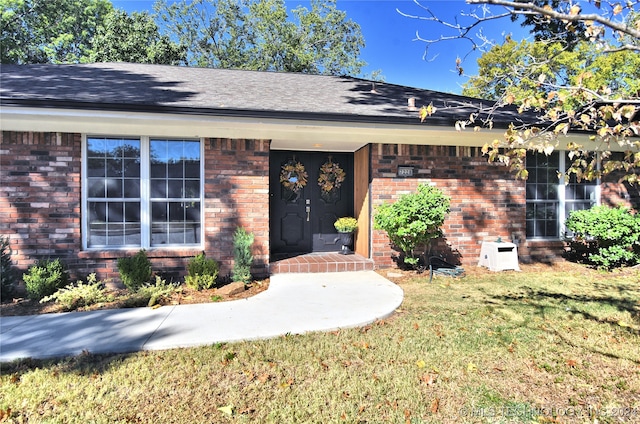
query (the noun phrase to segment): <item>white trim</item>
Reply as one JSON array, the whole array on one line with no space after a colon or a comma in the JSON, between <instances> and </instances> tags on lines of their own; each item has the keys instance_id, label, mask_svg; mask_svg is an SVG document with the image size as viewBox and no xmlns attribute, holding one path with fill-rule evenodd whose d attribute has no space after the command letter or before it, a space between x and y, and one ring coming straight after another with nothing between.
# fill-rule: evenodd
<instances>
[{"instance_id":1,"label":"white trim","mask_svg":"<svg viewBox=\"0 0 640 424\"><path fill-rule=\"evenodd\" d=\"M88 165L87 156L87 135L82 133L81 144L81 179L80 177L81 185L81 213L80 217L81 223L81 240L82 250L87 250L88 242L88 224L87 191L87 163Z\"/></svg>"},{"instance_id":2,"label":"white trim","mask_svg":"<svg viewBox=\"0 0 640 424\"><path fill-rule=\"evenodd\" d=\"M141 247L148 250L150 247L151 232L150 201L150 180L150 137L146 136L140 136L141 145L140 182L140 214L141 236Z\"/></svg>"},{"instance_id":3,"label":"white trim","mask_svg":"<svg viewBox=\"0 0 640 424\"><path fill-rule=\"evenodd\" d=\"M417 115L415 125L321 121L296 119L256 118L170 113L126 112L5 106L0 115L0 126L6 131L29 131L109 134L115 136L147 134L151 137L202 138L206 137L272 140L271 150L317 150L343 152L353 152L370 143L480 147L495 140L503 138L504 130L498 129L490 130L486 129L476 132L472 129L457 132L454 127L429 125L429 121L419 125ZM582 135L571 134L560 141L579 143L589 149L596 149L597 145ZM566 149L562 142L558 149Z\"/></svg>"}]
</instances>

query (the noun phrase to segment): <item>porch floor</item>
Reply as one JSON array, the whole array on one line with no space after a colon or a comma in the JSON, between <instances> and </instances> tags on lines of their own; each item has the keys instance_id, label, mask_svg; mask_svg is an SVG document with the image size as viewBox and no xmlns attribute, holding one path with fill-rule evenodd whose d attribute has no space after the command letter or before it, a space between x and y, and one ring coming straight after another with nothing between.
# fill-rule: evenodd
<instances>
[{"instance_id":1,"label":"porch floor","mask_svg":"<svg viewBox=\"0 0 640 424\"><path fill-rule=\"evenodd\" d=\"M334 252L328 252L326 253L313 253L301 255L274 261L270 263L270 270L271 274L286 273L315 273L336 272L359 271L374 270L374 261L357 254L344 255Z\"/></svg>"}]
</instances>

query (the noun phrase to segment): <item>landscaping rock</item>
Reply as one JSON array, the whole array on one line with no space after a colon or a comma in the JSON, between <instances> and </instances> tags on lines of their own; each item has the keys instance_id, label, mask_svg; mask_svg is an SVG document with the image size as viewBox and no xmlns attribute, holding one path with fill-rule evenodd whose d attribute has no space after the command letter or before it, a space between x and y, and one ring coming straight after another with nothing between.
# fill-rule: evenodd
<instances>
[{"instance_id":1,"label":"landscaping rock","mask_svg":"<svg viewBox=\"0 0 640 424\"><path fill-rule=\"evenodd\" d=\"M387 275L387 277L392 278L402 278L403 276L403 274L402 273L392 272L388 272Z\"/></svg>"},{"instance_id":2,"label":"landscaping rock","mask_svg":"<svg viewBox=\"0 0 640 424\"><path fill-rule=\"evenodd\" d=\"M245 291L245 286L243 282L234 282L217 289L216 292L218 295L225 296L231 296L236 295Z\"/></svg>"}]
</instances>

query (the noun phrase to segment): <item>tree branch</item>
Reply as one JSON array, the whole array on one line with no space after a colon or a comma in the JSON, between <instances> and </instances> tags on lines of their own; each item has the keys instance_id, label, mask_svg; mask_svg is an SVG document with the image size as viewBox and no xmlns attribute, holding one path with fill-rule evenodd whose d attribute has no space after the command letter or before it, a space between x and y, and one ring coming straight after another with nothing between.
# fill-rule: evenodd
<instances>
[{"instance_id":1,"label":"tree branch","mask_svg":"<svg viewBox=\"0 0 640 424\"><path fill-rule=\"evenodd\" d=\"M640 39L640 30L636 30L624 24L615 22L599 14L569 14L556 11L550 8L540 7L530 2L520 2L508 0L466 0L467 3L473 5L488 4L512 8L510 14L523 14L519 10L549 17L555 19L571 22L580 22L591 21L599 23L614 30L638 39Z\"/></svg>"}]
</instances>

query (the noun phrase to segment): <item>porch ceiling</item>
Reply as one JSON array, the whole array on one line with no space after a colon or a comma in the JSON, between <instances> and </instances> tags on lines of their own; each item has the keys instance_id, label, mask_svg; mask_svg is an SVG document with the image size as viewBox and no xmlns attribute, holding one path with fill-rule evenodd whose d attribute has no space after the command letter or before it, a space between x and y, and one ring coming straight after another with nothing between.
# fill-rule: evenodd
<instances>
[{"instance_id":1,"label":"porch ceiling","mask_svg":"<svg viewBox=\"0 0 640 424\"><path fill-rule=\"evenodd\" d=\"M319 121L294 119L251 118L171 113L139 113L131 112L4 106L0 115L0 126L6 131L73 132L124 136L195 137L261 139L272 140L271 148L275 150L299 150L353 152L370 143L466 146L478 147L502 137L504 130L484 130L477 132L470 130L459 132L452 127L423 124L413 124ZM588 146L588 137L571 135L562 140L577 142Z\"/></svg>"}]
</instances>

